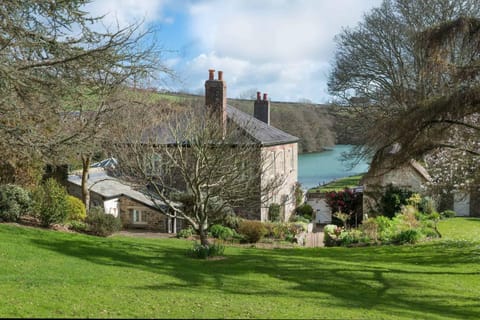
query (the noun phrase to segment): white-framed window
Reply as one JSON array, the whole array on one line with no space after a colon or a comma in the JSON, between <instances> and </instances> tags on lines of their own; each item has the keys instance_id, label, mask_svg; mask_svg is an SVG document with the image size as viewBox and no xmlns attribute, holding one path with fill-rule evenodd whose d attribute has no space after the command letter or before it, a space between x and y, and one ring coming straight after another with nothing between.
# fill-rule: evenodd
<instances>
[{"instance_id":1,"label":"white-framed window","mask_svg":"<svg viewBox=\"0 0 480 320\"><path fill-rule=\"evenodd\" d=\"M138 209L131 209L132 215L132 220L133 224L144 224L147 222L146 219L146 212Z\"/></svg>"}]
</instances>

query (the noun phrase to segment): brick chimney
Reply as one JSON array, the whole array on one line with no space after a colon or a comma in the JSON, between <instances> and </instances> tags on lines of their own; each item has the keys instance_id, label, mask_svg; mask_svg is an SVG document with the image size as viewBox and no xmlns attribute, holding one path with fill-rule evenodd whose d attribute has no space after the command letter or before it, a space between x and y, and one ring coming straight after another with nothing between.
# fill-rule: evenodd
<instances>
[{"instance_id":1,"label":"brick chimney","mask_svg":"<svg viewBox=\"0 0 480 320\"><path fill-rule=\"evenodd\" d=\"M215 70L211 69L209 71L209 77L205 84L205 104L207 109L211 114L211 115L219 118L220 122L224 129L226 129L227 115L226 108L227 102L226 83L223 79L223 72L218 70L218 78L216 81L214 78L215 74Z\"/></svg>"},{"instance_id":2,"label":"brick chimney","mask_svg":"<svg viewBox=\"0 0 480 320\"><path fill-rule=\"evenodd\" d=\"M263 93L263 101L261 98L261 92L257 92L257 98L254 104L254 117L259 120L260 120L269 125L270 125L270 101L268 100L267 93Z\"/></svg>"}]
</instances>

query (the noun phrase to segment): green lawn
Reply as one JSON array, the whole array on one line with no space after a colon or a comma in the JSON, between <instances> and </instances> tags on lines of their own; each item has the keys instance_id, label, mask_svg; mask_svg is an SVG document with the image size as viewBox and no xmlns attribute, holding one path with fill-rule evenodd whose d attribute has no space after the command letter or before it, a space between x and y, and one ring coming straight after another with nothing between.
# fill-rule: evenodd
<instances>
[{"instance_id":1,"label":"green lawn","mask_svg":"<svg viewBox=\"0 0 480 320\"><path fill-rule=\"evenodd\" d=\"M310 189L307 191L312 193L315 192L324 192L341 191L345 189L346 188L350 188L358 186L363 174L359 175L356 175L338 179L322 186Z\"/></svg>"},{"instance_id":2,"label":"green lawn","mask_svg":"<svg viewBox=\"0 0 480 320\"><path fill-rule=\"evenodd\" d=\"M225 260L195 260L185 256L185 250L191 243L183 240L169 239L139 239L123 237L100 238L0 224L0 317L73 317L222 318L289 318L368 319L455 319L480 318L480 219L454 219L441 222L440 229L444 237L440 240L413 246L397 246L349 248L283 249L267 250L227 247Z\"/></svg>"}]
</instances>

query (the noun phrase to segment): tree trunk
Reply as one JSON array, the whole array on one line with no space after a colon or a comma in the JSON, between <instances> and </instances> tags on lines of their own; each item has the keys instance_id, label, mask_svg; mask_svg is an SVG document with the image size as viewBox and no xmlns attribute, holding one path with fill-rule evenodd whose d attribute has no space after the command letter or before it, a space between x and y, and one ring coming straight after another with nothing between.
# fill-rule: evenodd
<instances>
[{"instance_id":1,"label":"tree trunk","mask_svg":"<svg viewBox=\"0 0 480 320\"><path fill-rule=\"evenodd\" d=\"M208 234L206 228L205 229L203 225L200 225L198 233L199 233L201 245L207 246L211 245L210 244L208 240Z\"/></svg>"},{"instance_id":2,"label":"tree trunk","mask_svg":"<svg viewBox=\"0 0 480 320\"><path fill-rule=\"evenodd\" d=\"M82 165L82 177L81 184L82 200L85 206L87 213L89 212L90 197L90 193L88 187L87 180L88 182L89 168L91 160L91 155L89 154L83 154L81 155Z\"/></svg>"}]
</instances>

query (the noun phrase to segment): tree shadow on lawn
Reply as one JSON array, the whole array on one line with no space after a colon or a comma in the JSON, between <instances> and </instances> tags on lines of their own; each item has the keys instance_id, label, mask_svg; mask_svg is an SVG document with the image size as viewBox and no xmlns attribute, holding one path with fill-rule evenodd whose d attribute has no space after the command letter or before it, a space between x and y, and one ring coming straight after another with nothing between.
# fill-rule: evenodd
<instances>
[{"instance_id":1,"label":"tree shadow on lawn","mask_svg":"<svg viewBox=\"0 0 480 320\"><path fill-rule=\"evenodd\" d=\"M130 268L167 276L166 282L133 288L148 290L191 290L196 288L238 295L255 295L259 297L292 297L304 299L317 299L331 305L353 308L374 309L393 316L416 317L427 314L446 317L463 318L480 317L480 305L477 297L471 298L452 292L444 292L437 281L443 277L467 277L479 275L480 269L469 272L456 271L457 267L466 262L472 263L464 253L451 257L451 253L440 250L443 246L435 244L427 249L423 246L413 247L334 249L282 249L270 250L227 248L227 259L214 261L198 260L187 257L185 243L177 240L164 240L157 242L133 242L117 238L104 239L80 237L60 239L53 237L30 240L39 247L100 265ZM458 308L447 305L453 301L463 306ZM428 269L435 266L434 271Z\"/></svg>"}]
</instances>

